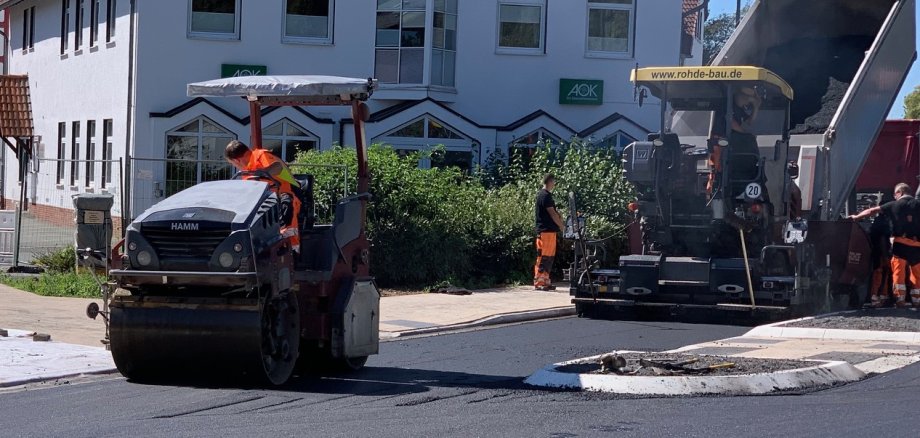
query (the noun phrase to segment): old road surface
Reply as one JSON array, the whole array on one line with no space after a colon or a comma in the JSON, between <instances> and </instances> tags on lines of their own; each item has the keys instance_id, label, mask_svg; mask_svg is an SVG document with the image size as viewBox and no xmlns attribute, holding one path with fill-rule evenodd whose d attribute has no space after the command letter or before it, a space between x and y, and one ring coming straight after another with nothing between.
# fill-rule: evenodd
<instances>
[{"instance_id":1,"label":"old road surface","mask_svg":"<svg viewBox=\"0 0 920 438\"><path fill-rule=\"evenodd\" d=\"M365 370L342 378L301 377L278 389L180 385L146 385L131 383L116 374L0 391L0 435L7 437L200 436L239 437L270 436L381 436L385 437L462 436L580 437L585 436L685 436L816 437L869 436L883 431L887 437L917 436L914 412L920 389L920 366L915 365L845 386L806 393L751 397L655 398L640 399L604 394L540 390L524 386L521 379L548 363L619 349L659 350L739 335L748 329L741 327L645 322L613 322L568 318L382 343L380 355L370 359Z\"/></svg>"}]
</instances>

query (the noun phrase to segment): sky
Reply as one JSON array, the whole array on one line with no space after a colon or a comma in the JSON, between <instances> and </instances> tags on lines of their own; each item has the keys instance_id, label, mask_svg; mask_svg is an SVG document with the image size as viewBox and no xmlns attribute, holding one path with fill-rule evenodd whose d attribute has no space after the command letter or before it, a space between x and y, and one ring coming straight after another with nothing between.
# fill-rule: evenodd
<instances>
[{"instance_id":1,"label":"sky","mask_svg":"<svg viewBox=\"0 0 920 438\"><path fill-rule=\"evenodd\" d=\"M912 91L916 85L920 85L920 62L915 62L906 79L904 85L894 103L888 117L890 119L897 119L903 117L903 98ZM736 7L736 0L710 0L710 17L727 12L734 14ZM918 17L916 22L920 23L920 8L917 8ZM917 45L920 49L920 33L918 33L918 40ZM744 0L743 3L749 0Z\"/></svg>"}]
</instances>

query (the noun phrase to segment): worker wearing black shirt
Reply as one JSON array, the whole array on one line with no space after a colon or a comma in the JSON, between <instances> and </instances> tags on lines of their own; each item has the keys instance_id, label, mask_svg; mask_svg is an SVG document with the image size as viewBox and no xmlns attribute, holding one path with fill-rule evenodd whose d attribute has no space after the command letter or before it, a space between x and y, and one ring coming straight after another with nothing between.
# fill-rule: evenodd
<instances>
[{"instance_id":1,"label":"worker wearing black shirt","mask_svg":"<svg viewBox=\"0 0 920 438\"><path fill-rule=\"evenodd\" d=\"M551 290L555 289L551 282L550 275L556 251L557 233L561 231L564 225L555 205L552 195L552 191L555 186L555 177L551 174L546 174L543 179L543 188L536 194L535 211L535 219L537 235L536 246L538 254L534 268L534 286L536 290Z\"/></svg>"},{"instance_id":2,"label":"worker wearing black shirt","mask_svg":"<svg viewBox=\"0 0 920 438\"><path fill-rule=\"evenodd\" d=\"M916 307L920 307L920 201L910 195L912 190L908 184L900 183L895 186L894 193L895 200L876 207L869 208L849 218L858 220L880 212L891 220L893 241L891 262L893 290L897 307L908 307L905 298L907 290L906 280L908 269L910 273L911 288L910 292L912 304Z\"/></svg>"}]
</instances>

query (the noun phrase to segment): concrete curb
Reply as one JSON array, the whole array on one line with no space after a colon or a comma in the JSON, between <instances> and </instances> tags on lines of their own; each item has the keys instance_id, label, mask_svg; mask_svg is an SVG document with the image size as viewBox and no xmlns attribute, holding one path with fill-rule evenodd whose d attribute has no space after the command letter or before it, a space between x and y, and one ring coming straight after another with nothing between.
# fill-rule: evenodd
<instances>
[{"instance_id":1,"label":"concrete curb","mask_svg":"<svg viewBox=\"0 0 920 438\"><path fill-rule=\"evenodd\" d=\"M604 374L581 374L561 372L557 370L560 366L579 363L596 362L600 355L555 364L545 367L525 379L525 383L534 386L572 389L623 394L658 396L703 395L712 394L753 395L851 382L865 378L866 374L855 367L843 361L813 361L816 365L811 367L767 373L725 376L670 376L662 377L640 376L624 376Z\"/></svg>"},{"instance_id":2,"label":"concrete curb","mask_svg":"<svg viewBox=\"0 0 920 438\"><path fill-rule=\"evenodd\" d=\"M576 314L574 306L565 306L545 309L508 313L493 315L473 321L461 323L429 327L393 332L380 332L380 339L391 339L410 336L430 334L492 325L505 324L530 321L543 319L573 316Z\"/></svg>"},{"instance_id":3,"label":"concrete curb","mask_svg":"<svg viewBox=\"0 0 920 438\"><path fill-rule=\"evenodd\" d=\"M800 327L785 327L790 323L841 314L851 313L854 311L846 311L796 319L769 324L756 327L745 333L742 337L800 338L809 339L836 340L888 341L893 342L920 342L920 332L898 332L882 331L814 328Z\"/></svg>"}]
</instances>

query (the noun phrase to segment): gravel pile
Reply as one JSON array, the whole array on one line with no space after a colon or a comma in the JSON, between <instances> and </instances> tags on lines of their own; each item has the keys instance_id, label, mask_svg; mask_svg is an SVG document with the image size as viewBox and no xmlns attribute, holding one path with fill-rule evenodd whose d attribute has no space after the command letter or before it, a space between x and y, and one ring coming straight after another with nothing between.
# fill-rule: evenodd
<instances>
[{"instance_id":1,"label":"gravel pile","mask_svg":"<svg viewBox=\"0 0 920 438\"><path fill-rule=\"evenodd\" d=\"M626 359L625 373L602 373L600 363L594 363L572 364L559 367L557 371L569 373L586 374L600 374L646 376L659 376L664 375L687 376L697 375L718 376L764 373L816 366L815 362L791 360L767 359L674 353L623 353L619 355ZM640 365L639 359L667 363L679 363L694 359L698 361L684 366L693 372L684 372L676 371L662 374L661 369L654 368ZM707 371L703 371L709 366L732 363L733 367L720 367Z\"/></svg>"},{"instance_id":2,"label":"gravel pile","mask_svg":"<svg viewBox=\"0 0 920 438\"><path fill-rule=\"evenodd\" d=\"M790 132L790 134L822 134L826 131L832 120L849 87L849 83L845 83L831 77L827 86L825 94L821 97L821 106L818 112L806 118L802 124L798 124Z\"/></svg>"},{"instance_id":3,"label":"gravel pile","mask_svg":"<svg viewBox=\"0 0 920 438\"><path fill-rule=\"evenodd\" d=\"M822 317L785 324L786 327L797 327L831 329L842 329L899 332L920 332L920 312L903 309L873 309L844 315Z\"/></svg>"},{"instance_id":4,"label":"gravel pile","mask_svg":"<svg viewBox=\"0 0 920 438\"><path fill-rule=\"evenodd\" d=\"M873 37L865 36L844 36L831 38L799 38L784 44L772 47L766 52L762 65L771 70L787 81L794 91L795 95L792 103L791 126L802 125L803 132L795 131L799 133L823 133L840 103L847 86L852 81L873 41ZM844 87L840 93L840 87Z\"/></svg>"}]
</instances>

